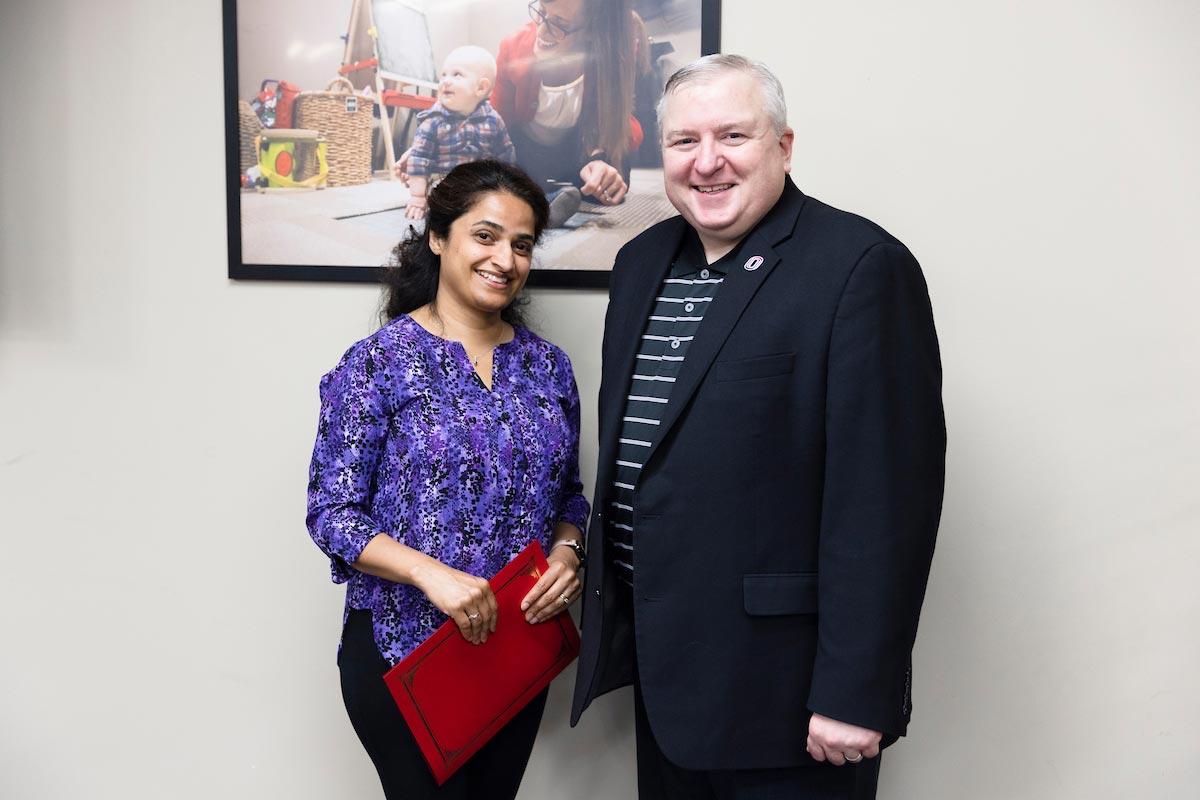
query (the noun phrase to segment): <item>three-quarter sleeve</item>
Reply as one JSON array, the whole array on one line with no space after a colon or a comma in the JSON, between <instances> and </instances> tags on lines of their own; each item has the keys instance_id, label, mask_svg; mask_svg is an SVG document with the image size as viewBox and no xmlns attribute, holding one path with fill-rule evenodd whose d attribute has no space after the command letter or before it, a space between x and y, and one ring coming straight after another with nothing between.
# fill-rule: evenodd
<instances>
[{"instance_id":1,"label":"three-quarter sleeve","mask_svg":"<svg viewBox=\"0 0 1200 800\"><path fill-rule=\"evenodd\" d=\"M567 455L556 510L556 522L567 522L585 531L590 510L590 506L584 495L579 469L579 446L581 423L580 399L577 386L569 360L564 353L560 353L560 368L558 372L561 385L568 439L566 443Z\"/></svg>"},{"instance_id":2,"label":"three-quarter sleeve","mask_svg":"<svg viewBox=\"0 0 1200 800\"><path fill-rule=\"evenodd\" d=\"M390 402L383 378L388 371L386 354L368 343L361 343L350 350L333 370L323 377L320 385L321 403L318 430L309 472L307 526L313 540L330 559L334 583L345 583L355 573L351 566L372 538L384 532L370 515L371 485L383 452L390 418Z\"/></svg>"}]
</instances>

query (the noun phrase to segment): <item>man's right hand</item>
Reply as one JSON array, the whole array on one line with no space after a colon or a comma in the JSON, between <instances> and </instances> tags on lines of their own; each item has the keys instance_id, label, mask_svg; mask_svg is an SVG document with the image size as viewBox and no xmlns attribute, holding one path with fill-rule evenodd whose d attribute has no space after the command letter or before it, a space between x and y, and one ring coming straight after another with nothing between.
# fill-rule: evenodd
<instances>
[{"instance_id":1,"label":"man's right hand","mask_svg":"<svg viewBox=\"0 0 1200 800\"><path fill-rule=\"evenodd\" d=\"M857 763L864 758L873 758L879 755L882 733L839 721L814 713L811 717L807 742L807 751L818 762L828 761L836 766L841 766L847 763Z\"/></svg>"}]
</instances>

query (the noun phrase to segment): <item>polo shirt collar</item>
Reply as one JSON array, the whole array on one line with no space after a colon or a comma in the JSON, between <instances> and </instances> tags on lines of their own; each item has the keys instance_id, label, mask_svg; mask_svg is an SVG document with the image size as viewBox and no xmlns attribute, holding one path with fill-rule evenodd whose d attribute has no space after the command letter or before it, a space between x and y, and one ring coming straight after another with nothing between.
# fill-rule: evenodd
<instances>
[{"instance_id":1,"label":"polo shirt collar","mask_svg":"<svg viewBox=\"0 0 1200 800\"><path fill-rule=\"evenodd\" d=\"M738 260L738 256L747 237L743 238L732 250L711 264L707 263L703 247L695 230L689 225L685 233L678 253L671 267L671 277L681 277L686 275L698 273L702 268L723 275L727 274L733 264Z\"/></svg>"}]
</instances>

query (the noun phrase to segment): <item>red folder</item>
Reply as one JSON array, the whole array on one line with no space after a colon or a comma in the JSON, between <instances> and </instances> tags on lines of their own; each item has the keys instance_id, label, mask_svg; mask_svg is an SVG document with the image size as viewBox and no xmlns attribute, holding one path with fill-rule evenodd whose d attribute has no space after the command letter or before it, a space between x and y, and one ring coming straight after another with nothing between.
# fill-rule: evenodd
<instances>
[{"instance_id":1,"label":"red folder","mask_svg":"<svg viewBox=\"0 0 1200 800\"><path fill-rule=\"evenodd\" d=\"M496 631L481 645L473 645L463 639L455 622L448 621L383 677L440 786L579 655L579 637L569 613L562 613L537 625L527 623L519 604L549 566L539 544L534 540L489 582L499 605Z\"/></svg>"}]
</instances>

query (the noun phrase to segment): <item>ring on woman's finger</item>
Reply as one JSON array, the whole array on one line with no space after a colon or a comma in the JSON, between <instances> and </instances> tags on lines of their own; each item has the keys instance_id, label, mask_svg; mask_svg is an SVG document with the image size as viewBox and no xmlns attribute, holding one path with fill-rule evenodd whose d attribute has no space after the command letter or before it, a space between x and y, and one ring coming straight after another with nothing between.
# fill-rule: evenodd
<instances>
[{"instance_id":1,"label":"ring on woman's finger","mask_svg":"<svg viewBox=\"0 0 1200 800\"><path fill-rule=\"evenodd\" d=\"M467 617L468 620L473 621L479 618L481 616L477 613L473 613L475 614L468 614Z\"/></svg>"},{"instance_id":2,"label":"ring on woman's finger","mask_svg":"<svg viewBox=\"0 0 1200 800\"><path fill-rule=\"evenodd\" d=\"M558 596L564 605L570 605L570 599L566 593L562 593Z\"/></svg>"}]
</instances>

